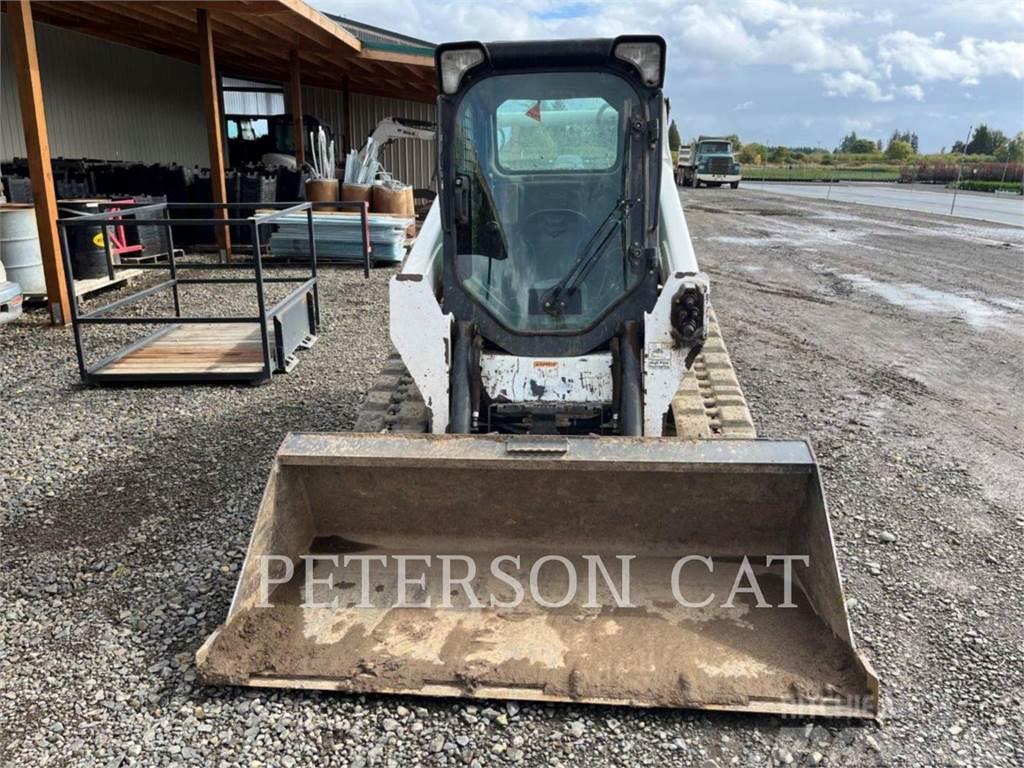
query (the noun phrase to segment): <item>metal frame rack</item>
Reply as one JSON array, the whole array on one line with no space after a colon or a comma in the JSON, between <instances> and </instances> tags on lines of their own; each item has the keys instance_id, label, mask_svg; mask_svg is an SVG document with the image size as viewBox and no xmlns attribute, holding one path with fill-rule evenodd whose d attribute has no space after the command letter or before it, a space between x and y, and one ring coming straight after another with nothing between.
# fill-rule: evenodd
<instances>
[{"instance_id":1,"label":"metal frame rack","mask_svg":"<svg viewBox=\"0 0 1024 768\"><path fill-rule=\"evenodd\" d=\"M168 270L169 278L83 314L77 296L71 300L71 316L79 371L84 383L169 383L227 381L259 382L269 380L275 370L287 372L296 364L295 350L313 345L320 323L317 266L313 216L314 202L290 204L266 204L262 207L277 209L242 218L219 218L216 213L253 207L251 203L157 203L60 219L58 224L69 295L74 296L68 230L82 225L102 230L109 272L121 269ZM186 226L218 227L251 226L253 247L250 263L222 263L184 261L175 255L172 228ZM260 229L281 217L306 211L309 243L309 277L266 276L260 245ZM182 316L180 292L182 285L254 284L259 312L257 316ZM160 263L123 265L112 262L107 230L115 226L160 226L166 231L168 260ZM91 365L86 362L82 334L86 325L158 325L162 327ZM174 309L173 316L110 316L114 312L161 292L171 292ZM363 226L363 267L368 276L370 263L368 217L364 203L333 203L338 207L359 209ZM266 284L298 284L283 298L270 308L266 307ZM181 271L236 271L251 268L253 275L180 276ZM184 210L210 212L210 218L172 218L171 213Z\"/></svg>"}]
</instances>

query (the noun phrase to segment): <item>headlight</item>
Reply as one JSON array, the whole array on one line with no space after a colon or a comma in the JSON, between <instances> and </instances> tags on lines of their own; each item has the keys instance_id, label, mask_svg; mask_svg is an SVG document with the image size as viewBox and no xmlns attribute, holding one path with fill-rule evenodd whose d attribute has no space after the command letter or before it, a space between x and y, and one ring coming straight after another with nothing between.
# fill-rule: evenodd
<instances>
[{"instance_id":1,"label":"headlight","mask_svg":"<svg viewBox=\"0 0 1024 768\"><path fill-rule=\"evenodd\" d=\"M461 79L465 72L484 61L484 55L481 48L471 48L442 50L439 56L439 65L442 89L445 94L452 94L457 92Z\"/></svg>"}]
</instances>

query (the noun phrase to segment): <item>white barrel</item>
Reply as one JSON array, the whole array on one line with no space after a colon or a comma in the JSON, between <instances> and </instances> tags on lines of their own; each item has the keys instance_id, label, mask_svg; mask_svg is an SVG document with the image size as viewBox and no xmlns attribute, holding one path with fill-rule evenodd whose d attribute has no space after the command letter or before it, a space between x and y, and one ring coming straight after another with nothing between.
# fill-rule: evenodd
<instances>
[{"instance_id":1,"label":"white barrel","mask_svg":"<svg viewBox=\"0 0 1024 768\"><path fill-rule=\"evenodd\" d=\"M6 204L0 206L0 260L5 268L8 280L19 283L25 295L46 295L46 289L35 213L33 205Z\"/></svg>"}]
</instances>

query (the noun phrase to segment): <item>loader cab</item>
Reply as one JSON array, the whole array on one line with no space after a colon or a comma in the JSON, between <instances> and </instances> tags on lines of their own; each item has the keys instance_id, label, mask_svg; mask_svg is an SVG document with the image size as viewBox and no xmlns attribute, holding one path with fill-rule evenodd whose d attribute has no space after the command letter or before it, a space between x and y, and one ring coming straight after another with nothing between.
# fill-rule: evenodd
<instances>
[{"instance_id":1,"label":"loader cab","mask_svg":"<svg viewBox=\"0 0 1024 768\"><path fill-rule=\"evenodd\" d=\"M662 92L665 44L659 36L630 36L613 39L514 43L454 43L438 47L441 207L444 235L443 306L458 322L471 324L476 342L516 356L573 356L606 347L628 320L639 320L657 299L658 191L660 180Z\"/></svg>"}]
</instances>

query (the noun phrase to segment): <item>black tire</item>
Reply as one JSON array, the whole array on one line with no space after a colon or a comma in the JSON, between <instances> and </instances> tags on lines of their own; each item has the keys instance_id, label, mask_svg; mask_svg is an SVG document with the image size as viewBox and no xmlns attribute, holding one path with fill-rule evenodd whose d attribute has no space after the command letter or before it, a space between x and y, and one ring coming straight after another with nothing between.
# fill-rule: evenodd
<instances>
[{"instance_id":1,"label":"black tire","mask_svg":"<svg viewBox=\"0 0 1024 768\"><path fill-rule=\"evenodd\" d=\"M733 189L738 189L740 181L730 182L730 187Z\"/></svg>"}]
</instances>

